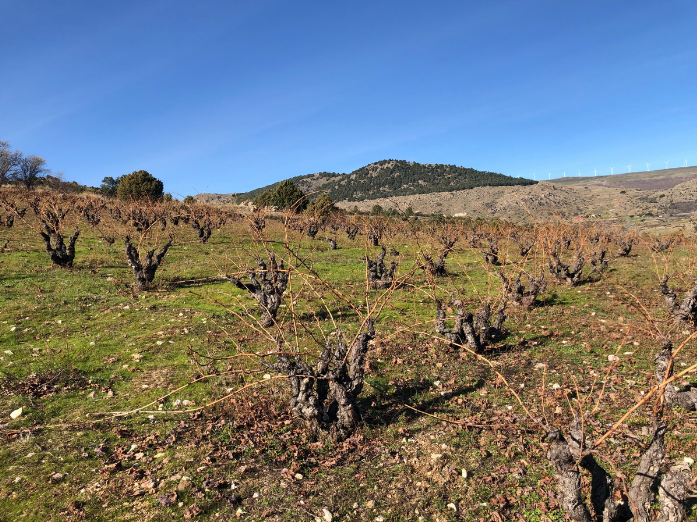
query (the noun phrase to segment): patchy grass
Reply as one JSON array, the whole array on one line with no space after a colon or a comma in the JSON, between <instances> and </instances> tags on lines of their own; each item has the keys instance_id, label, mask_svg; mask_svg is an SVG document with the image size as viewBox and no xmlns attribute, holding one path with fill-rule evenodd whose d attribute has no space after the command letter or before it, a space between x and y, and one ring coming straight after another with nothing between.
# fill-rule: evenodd
<instances>
[{"instance_id":1,"label":"patchy grass","mask_svg":"<svg viewBox=\"0 0 697 522\"><path fill-rule=\"evenodd\" d=\"M431 284L420 270L386 304L376 323L377 336L369 351L366 384L360 403L364 425L349 441L335 445L312 442L290 412L285 380L261 378L268 371L257 358L229 357L276 348L239 318L258 315L255 301L218 276L254 266L254 258L264 253L239 222L225 228L204 245L184 239L172 248L156 277L154 290L140 294L132 292L132 275L119 242L108 248L86 229L79 242L74 269L51 268L38 238L22 226L12 229L11 251L0 255L0 436L0 520L229 520L313 520L331 512L335 520L564 520L556 501L543 432L530 419L491 367L433 337L434 297L458 294L473 313L484 297L498 297L500 285L494 271L484 265L479 251L458 244L446 263L449 276ZM680 292L688 289L691 252L678 249L664 261L639 245L633 257L616 259L601 280L574 287L552 284L538 306L528 312L509 307L506 333L486 354L533 414L565 427L571 418L569 404L577 394L589 397L585 408L599 407L586 426L594 436L605 432L650 386L658 344L637 302L641 302L664 331L679 342L686 335L666 320L657 286L666 262ZM294 277L292 311L289 297L278 314L284 337L316 352L338 322L351 335L360 325L355 308L377 301L381 291L365 290L365 249L360 236L355 242L339 238L339 250L329 251L324 240L304 240L296 254L354 306L304 273ZM631 477L650 408L638 410L607 443L619 469ZM695 413L667 411L669 456L675 461L697 453ZM427 235L419 242L399 236L386 241L400 252L400 274L408 273L419 251L439 248ZM189 409L204 405L257 380L259 385L191 414L166 414L188 400ZM682 350L677 364L696 361L694 342ZM144 412L118 417L110 413L132 410L153 402ZM270 235L280 241L283 233L272 223ZM8 413L22 407L23 415L12 421ZM292 312L308 329L294 328ZM530 260L526 269L541 271L542 265ZM158 403L156 399L180 387L184 388ZM272 250L288 259L281 243ZM245 369L246 374L224 374L230 369ZM512 247L504 257L519 260ZM191 384L208 372L216 376ZM609 354L620 358L611 368Z\"/></svg>"}]
</instances>

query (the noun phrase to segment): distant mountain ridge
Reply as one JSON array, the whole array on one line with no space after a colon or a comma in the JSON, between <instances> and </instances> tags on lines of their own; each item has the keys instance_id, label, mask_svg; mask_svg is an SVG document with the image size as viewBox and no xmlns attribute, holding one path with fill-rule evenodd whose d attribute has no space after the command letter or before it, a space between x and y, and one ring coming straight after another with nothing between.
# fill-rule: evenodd
<instances>
[{"instance_id":1,"label":"distant mountain ridge","mask_svg":"<svg viewBox=\"0 0 697 522\"><path fill-rule=\"evenodd\" d=\"M289 178L306 194L324 190L334 201L357 201L396 196L406 196L439 192L449 192L487 186L535 185L537 181L521 178L515 178L498 173L479 171L475 169L442 164L424 164L390 159L376 162L346 174L324 172ZM266 191L275 189L279 182L236 196L237 202L252 200Z\"/></svg>"}]
</instances>

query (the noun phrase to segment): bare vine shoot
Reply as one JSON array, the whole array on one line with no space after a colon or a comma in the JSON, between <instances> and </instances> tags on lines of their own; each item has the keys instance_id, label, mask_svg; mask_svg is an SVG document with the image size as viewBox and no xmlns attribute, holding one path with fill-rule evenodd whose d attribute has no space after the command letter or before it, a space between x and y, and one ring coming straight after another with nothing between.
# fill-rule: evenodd
<instances>
[{"instance_id":1,"label":"bare vine shoot","mask_svg":"<svg viewBox=\"0 0 697 522\"><path fill-rule=\"evenodd\" d=\"M697 248L693 231L654 235L602 221L533 218L519 224L498 220L341 211L310 202L305 209L257 209L162 199L130 202L93 195L1 188L0 193L0 438L0 520L171 520L470 521L679 522L697 519L694 460L697 456Z\"/></svg>"}]
</instances>

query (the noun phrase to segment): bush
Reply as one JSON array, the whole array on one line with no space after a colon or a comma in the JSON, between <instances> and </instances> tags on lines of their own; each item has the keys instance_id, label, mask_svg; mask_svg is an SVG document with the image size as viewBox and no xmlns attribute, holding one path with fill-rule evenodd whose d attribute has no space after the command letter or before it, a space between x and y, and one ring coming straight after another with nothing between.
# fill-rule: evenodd
<instances>
[{"instance_id":1,"label":"bush","mask_svg":"<svg viewBox=\"0 0 697 522\"><path fill-rule=\"evenodd\" d=\"M99 191L102 196L110 198L116 198L118 194L118 187L121 180L124 177L122 176L115 178L109 176L104 178L103 179Z\"/></svg>"},{"instance_id":2,"label":"bush","mask_svg":"<svg viewBox=\"0 0 697 522\"><path fill-rule=\"evenodd\" d=\"M307 206L307 199L304 193L290 180L286 180L278 185L272 196L272 205L280 209L292 209L296 212L304 210Z\"/></svg>"},{"instance_id":3,"label":"bush","mask_svg":"<svg viewBox=\"0 0 697 522\"><path fill-rule=\"evenodd\" d=\"M123 200L142 199L160 199L163 195L163 183L143 169L121 177L118 185L117 192L119 199Z\"/></svg>"},{"instance_id":4,"label":"bush","mask_svg":"<svg viewBox=\"0 0 697 522\"><path fill-rule=\"evenodd\" d=\"M320 218L324 218L328 216L334 209L334 202L330 196L325 193L321 194L315 199L308 204L306 211L310 214L316 217Z\"/></svg>"},{"instance_id":5,"label":"bush","mask_svg":"<svg viewBox=\"0 0 697 522\"><path fill-rule=\"evenodd\" d=\"M253 204L258 208L275 207L280 210L291 209L296 212L304 210L307 206L307 198L303 192L290 180L286 180L281 183L273 190L269 190L262 193L253 200Z\"/></svg>"},{"instance_id":6,"label":"bush","mask_svg":"<svg viewBox=\"0 0 697 522\"><path fill-rule=\"evenodd\" d=\"M270 190L264 192L258 196L253 200L253 204L258 208L262 208L269 207L273 205L273 196L274 192Z\"/></svg>"}]
</instances>

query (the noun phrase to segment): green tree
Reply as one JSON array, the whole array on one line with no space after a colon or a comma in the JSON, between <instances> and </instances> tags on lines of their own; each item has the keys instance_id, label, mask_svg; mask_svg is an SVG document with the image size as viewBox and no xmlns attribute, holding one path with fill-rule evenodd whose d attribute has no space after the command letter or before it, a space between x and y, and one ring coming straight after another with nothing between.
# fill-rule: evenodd
<instances>
[{"instance_id":1,"label":"green tree","mask_svg":"<svg viewBox=\"0 0 697 522\"><path fill-rule=\"evenodd\" d=\"M121 180L124 177L122 176L115 178L109 176L103 178L99 191L102 196L110 198L116 198L118 194L118 187Z\"/></svg>"},{"instance_id":2,"label":"green tree","mask_svg":"<svg viewBox=\"0 0 697 522\"><path fill-rule=\"evenodd\" d=\"M326 217L335 209L334 202L330 196L325 193L322 193L315 199L309 203L308 203L306 211L307 212L317 217L322 218Z\"/></svg>"},{"instance_id":3,"label":"green tree","mask_svg":"<svg viewBox=\"0 0 697 522\"><path fill-rule=\"evenodd\" d=\"M258 208L262 208L269 207L273 205L273 197L274 193L271 189L262 193L255 198L254 197L253 204Z\"/></svg>"},{"instance_id":4,"label":"green tree","mask_svg":"<svg viewBox=\"0 0 697 522\"><path fill-rule=\"evenodd\" d=\"M117 192L119 199L123 200L140 199L158 199L162 197L163 193L163 182L142 169L122 176L118 185Z\"/></svg>"},{"instance_id":5,"label":"green tree","mask_svg":"<svg viewBox=\"0 0 697 522\"><path fill-rule=\"evenodd\" d=\"M278 185L271 199L272 205L280 209L291 209L297 212L304 210L307 206L307 199L304 193L290 180L286 180Z\"/></svg>"},{"instance_id":6,"label":"green tree","mask_svg":"<svg viewBox=\"0 0 697 522\"><path fill-rule=\"evenodd\" d=\"M383 214L383 209L380 205L376 204L372 207L371 214L374 215L379 215Z\"/></svg>"}]
</instances>

